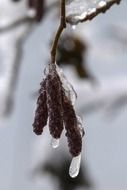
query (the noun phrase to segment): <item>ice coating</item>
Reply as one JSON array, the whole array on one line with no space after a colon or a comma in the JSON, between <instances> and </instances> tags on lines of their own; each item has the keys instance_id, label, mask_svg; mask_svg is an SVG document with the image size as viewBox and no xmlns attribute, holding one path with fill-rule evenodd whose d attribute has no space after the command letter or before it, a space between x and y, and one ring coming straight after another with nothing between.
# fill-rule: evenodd
<instances>
[{"instance_id":1,"label":"ice coating","mask_svg":"<svg viewBox=\"0 0 127 190\"><path fill-rule=\"evenodd\" d=\"M82 119L78 116L77 115L77 119L78 127L80 131L82 137L83 137L85 133L84 130L83 125L82 127L83 123Z\"/></svg>"},{"instance_id":2,"label":"ice coating","mask_svg":"<svg viewBox=\"0 0 127 190\"><path fill-rule=\"evenodd\" d=\"M81 154L77 155L79 156L73 157L73 158L70 165L69 172L70 177L74 178L78 176L80 168L81 160Z\"/></svg>"},{"instance_id":3,"label":"ice coating","mask_svg":"<svg viewBox=\"0 0 127 190\"><path fill-rule=\"evenodd\" d=\"M66 96L68 97L74 107L77 97L77 95L73 87L69 82L63 72L62 69L60 69L56 64L56 68L62 82L62 84L65 90Z\"/></svg>"},{"instance_id":4,"label":"ice coating","mask_svg":"<svg viewBox=\"0 0 127 190\"><path fill-rule=\"evenodd\" d=\"M82 0L75 0L71 2L71 5L68 4L70 3L66 4L67 10L67 15L72 14L72 7L73 9L73 14L74 14L78 15L84 13L82 12L88 11L89 8L95 8L97 4L101 1L103 0L84 0L86 1Z\"/></svg>"},{"instance_id":5,"label":"ice coating","mask_svg":"<svg viewBox=\"0 0 127 190\"><path fill-rule=\"evenodd\" d=\"M51 141L51 145L53 149L54 147L54 149L59 147L59 139L52 138Z\"/></svg>"},{"instance_id":6,"label":"ice coating","mask_svg":"<svg viewBox=\"0 0 127 190\"><path fill-rule=\"evenodd\" d=\"M101 12L103 12L110 8L112 5L117 3L118 5L121 0L74 0L69 3L66 3L66 10L67 22L71 24L71 25L75 25L84 20L90 20L96 16ZM99 10L103 9L102 10L102 11ZM99 11L98 13L96 12Z\"/></svg>"},{"instance_id":7,"label":"ice coating","mask_svg":"<svg viewBox=\"0 0 127 190\"><path fill-rule=\"evenodd\" d=\"M49 63L45 68L44 71L44 75L47 76L52 69L52 67L53 65Z\"/></svg>"}]
</instances>

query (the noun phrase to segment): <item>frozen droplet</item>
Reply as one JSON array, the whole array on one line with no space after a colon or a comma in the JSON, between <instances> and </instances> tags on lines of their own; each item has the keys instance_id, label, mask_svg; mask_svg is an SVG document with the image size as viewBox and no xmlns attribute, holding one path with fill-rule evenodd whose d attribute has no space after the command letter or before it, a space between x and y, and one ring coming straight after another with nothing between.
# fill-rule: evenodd
<instances>
[{"instance_id":1,"label":"frozen droplet","mask_svg":"<svg viewBox=\"0 0 127 190\"><path fill-rule=\"evenodd\" d=\"M79 156L73 157L73 158L70 165L69 172L70 177L74 178L78 176L80 168L81 160L81 154L77 155Z\"/></svg>"},{"instance_id":2,"label":"frozen droplet","mask_svg":"<svg viewBox=\"0 0 127 190\"><path fill-rule=\"evenodd\" d=\"M72 29L75 30L76 29L76 25L72 25Z\"/></svg>"},{"instance_id":3,"label":"frozen droplet","mask_svg":"<svg viewBox=\"0 0 127 190\"><path fill-rule=\"evenodd\" d=\"M54 148L54 149L59 147L59 139L52 138L51 143L52 148Z\"/></svg>"}]
</instances>

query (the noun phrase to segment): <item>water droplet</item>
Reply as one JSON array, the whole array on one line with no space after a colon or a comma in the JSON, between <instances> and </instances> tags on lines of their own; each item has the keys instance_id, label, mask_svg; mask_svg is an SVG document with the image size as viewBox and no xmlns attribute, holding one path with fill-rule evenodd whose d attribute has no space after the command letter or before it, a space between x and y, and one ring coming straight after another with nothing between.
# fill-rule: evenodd
<instances>
[{"instance_id":1,"label":"water droplet","mask_svg":"<svg viewBox=\"0 0 127 190\"><path fill-rule=\"evenodd\" d=\"M59 147L59 139L52 138L51 143L52 148L54 148L54 149Z\"/></svg>"},{"instance_id":2,"label":"water droplet","mask_svg":"<svg viewBox=\"0 0 127 190\"><path fill-rule=\"evenodd\" d=\"M73 158L70 165L69 172L70 177L74 178L78 176L80 168L81 160L81 154Z\"/></svg>"},{"instance_id":3,"label":"water droplet","mask_svg":"<svg viewBox=\"0 0 127 190\"><path fill-rule=\"evenodd\" d=\"M76 29L76 25L72 25L72 29L75 30Z\"/></svg>"}]
</instances>

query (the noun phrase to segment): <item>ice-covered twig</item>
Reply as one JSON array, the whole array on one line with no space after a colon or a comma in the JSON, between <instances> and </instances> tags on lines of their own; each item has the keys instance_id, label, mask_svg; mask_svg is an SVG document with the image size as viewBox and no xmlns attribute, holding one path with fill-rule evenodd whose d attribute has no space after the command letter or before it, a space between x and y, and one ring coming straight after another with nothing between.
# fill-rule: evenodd
<instances>
[{"instance_id":1,"label":"ice-covered twig","mask_svg":"<svg viewBox=\"0 0 127 190\"><path fill-rule=\"evenodd\" d=\"M105 13L110 7L116 3L119 4L121 0L94 0L96 1L87 0L83 1L79 0L73 0L75 1L71 1L68 5L67 3L67 22L72 25L75 25L81 22L82 22L93 19L96 16L101 13Z\"/></svg>"}]
</instances>

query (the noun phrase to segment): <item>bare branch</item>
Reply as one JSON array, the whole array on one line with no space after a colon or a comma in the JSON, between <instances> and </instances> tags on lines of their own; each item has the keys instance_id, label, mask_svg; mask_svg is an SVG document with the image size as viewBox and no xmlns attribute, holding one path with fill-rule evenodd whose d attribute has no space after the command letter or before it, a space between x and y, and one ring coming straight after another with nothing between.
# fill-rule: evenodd
<instances>
[{"instance_id":1,"label":"bare branch","mask_svg":"<svg viewBox=\"0 0 127 190\"><path fill-rule=\"evenodd\" d=\"M60 16L61 14L60 24L55 37L51 50L51 62L54 63L55 63L56 57L56 52L59 39L64 29L65 27L66 29L66 15L65 4L65 0L61 0L61 8L60 13L61 11Z\"/></svg>"}]
</instances>

